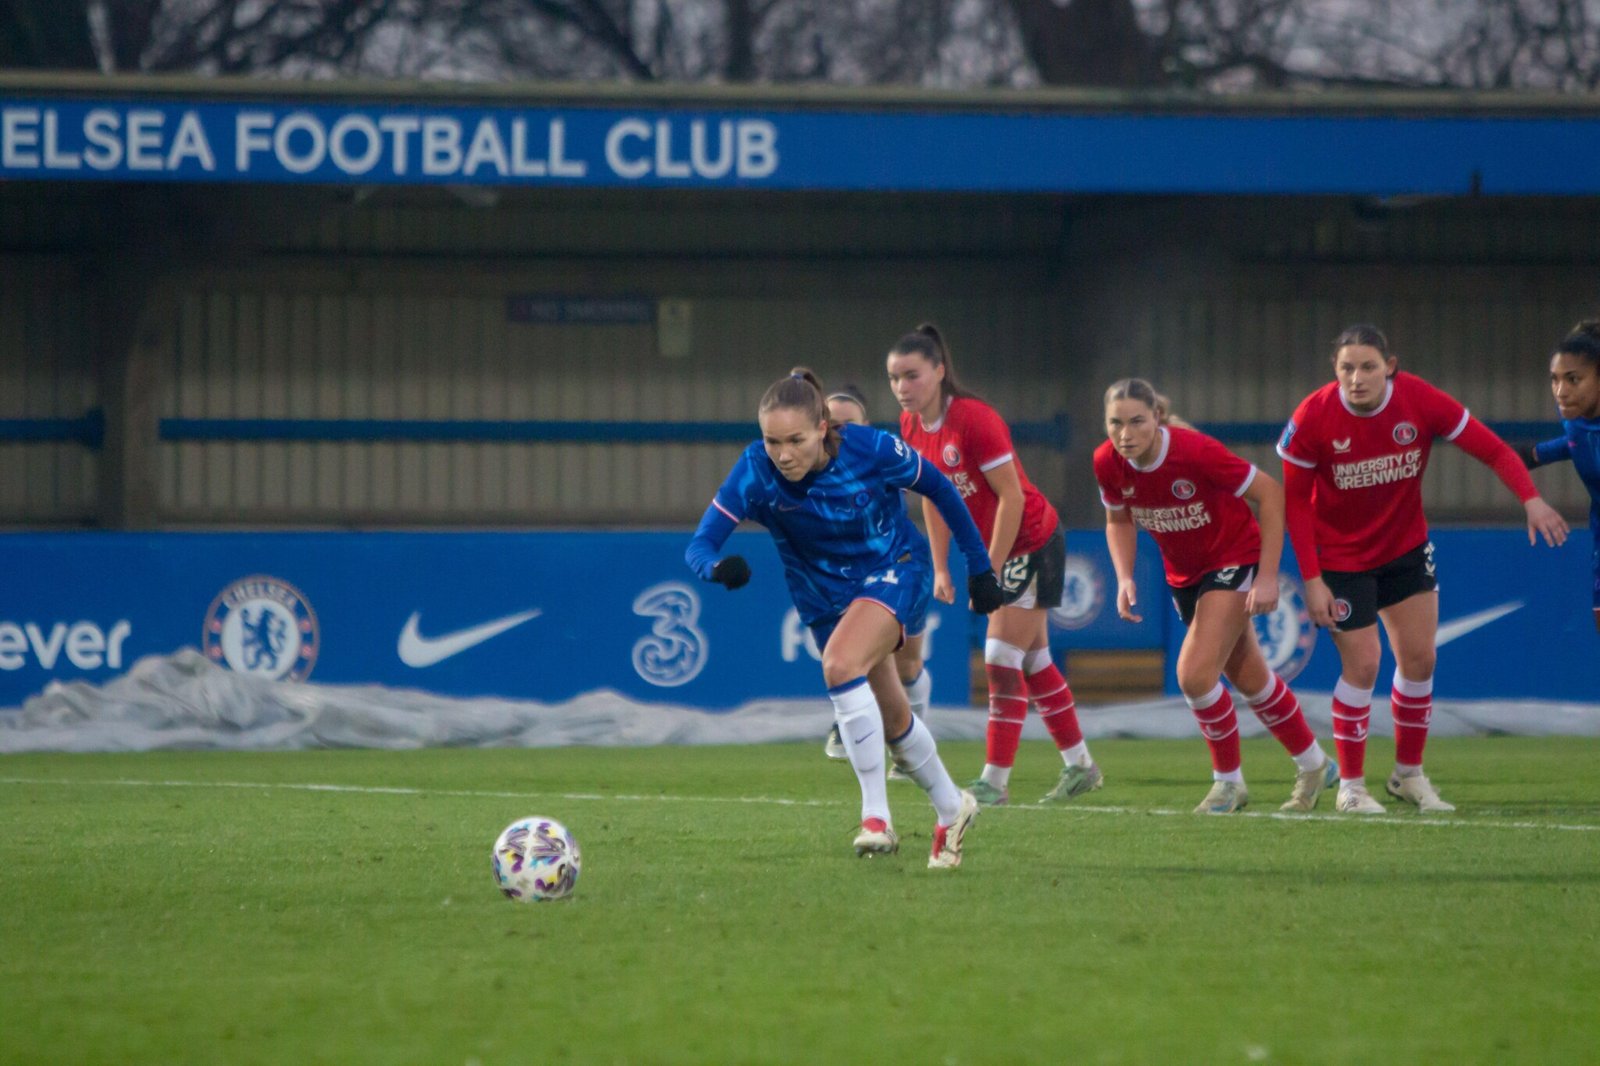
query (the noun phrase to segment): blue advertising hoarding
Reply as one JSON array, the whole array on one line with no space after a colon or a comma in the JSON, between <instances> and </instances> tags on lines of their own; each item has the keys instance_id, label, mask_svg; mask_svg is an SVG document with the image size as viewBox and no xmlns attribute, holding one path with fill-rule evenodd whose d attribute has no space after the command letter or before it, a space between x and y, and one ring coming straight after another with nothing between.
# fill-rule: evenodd
<instances>
[{"instance_id":1,"label":"blue advertising hoarding","mask_svg":"<svg viewBox=\"0 0 1600 1066\"><path fill-rule=\"evenodd\" d=\"M733 593L695 580L681 559L687 533L7 533L3 541L10 575L0 606L0 707L14 707L53 681L105 682L141 657L196 646L221 665L266 677L418 689L450 696L497 696L554 703L600 689L636 698L719 710L766 698L822 698L821 668L789 603L775 551L765 533L736 533L735 548L753 562L751 586ZM1579 531L1563 549L1529 548L1521 529L1435 530L1441 581L1440 649L1436 691L1441 697L1600 701L1600 645L1589 611L1589 535ZM1137 572L1144 623L1126 624L1115 616L1115 581L1100 531L1071 531L1064 603L1051 617L1054 649L1166 648L1168 691L1184 630L1170 607L1153 544L1142 534ZM1281 610L1257 623L1269 660L1301 690L1329 692L1339 671L1331 640L1308 625L1291 561L1286 561ZM939 705L967 704L970 649L981 645L982 623L961 607L934 604L926 647ZM1394 670L1386 652L1380 689Z\"/></svg>"},{"instance_id":2,"label":"blue advertising hoarding","mask_svg":"<svg viewBox=\"0 0 1600 1066\"><path fill-rule=\"evenodd\" d=\"M1588 195L1600 192L1600 116L1261 114L1237 113L1073 113L1043 109L1030 111L700 108L654 103L638 106L481 106L56 97L40 95L0 101L0 179L372 184L1116 193L1434 195Z\"/></svg>"},{"instance_id":3,"label":"blue advertising hoarding","mask_svg":"<svg viewBox=\"0 0 1600 1066\"><path fill-rule=\"evenodd\" d=\"M1591 606L1593 540L1587 530L1577 529L1562 548L1529 547L1525 529L1439 529L1431 532L1438 572L1440 611L1434 691L1437 697L1469 700L1497 698L1600 702L1600 635L1595 632ZM1293 552L1286 547L1280 585L1284 590L1277 613L1257 619L1257 632L1270 664L1298 689L1329 693L1340 676L1339 658L1330 636L1312 626L1306 613ZM1178 694L1173 667L1186 630L1167 605L1166 690ZM1374 695L1386 700L1396 665L1386 639Z\"/></svg>"},{"instance_id":4,"label":"blue advertising hoarding","mask_svg":"<svg viewBox=\"0 0 1600 1066\"><path fill-rule=\"evenodd\" d=\"M751 559L751 585L734 593L696 580L682 559L689 533L105 533L5 534L8 580L0 606L0 707L14 707L52 681L103 682L125 671L140 657L196 646L218 663L259 676L330 683L371 683L456 696L492 696L552 702L607 688L637 698L719 710L770 697L825 697L820 665L788 599L776 553L765 533L739 533L729 547ZM934 604L926 645L938 703L959 704L968 700L966 609Z\"/></svg>"}]
</instances>

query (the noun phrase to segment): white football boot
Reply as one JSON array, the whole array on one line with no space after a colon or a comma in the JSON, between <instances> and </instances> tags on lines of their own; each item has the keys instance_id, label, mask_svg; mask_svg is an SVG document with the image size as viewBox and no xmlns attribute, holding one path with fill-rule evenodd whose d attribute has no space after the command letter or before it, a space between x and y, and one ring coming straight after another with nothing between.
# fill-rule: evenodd
<instances>
[{"instance_id":1,"label":"white football boot","mask_svg":"<svg viewBox=\"0 0 1600 1066\"><path fill-rule=\"evenodd\" d=\"M962 845L965 834L977 816L980 807L976 798L970 791L963 790L960 795L960 807L955 821L949 826L936 825L928 865L930 869L958 868L962 860Z\"/></svg>"},{"instance_id":2,"label":"white football boot","mask_svg":"<svg viewBox=\"0 0 1600 1066\"><path fill-rule=\"evenodd\" d=\"M1340 781L1335 808L1340 813L1371 814L1386 814L1385 809L1368 791L1364 781Z\"/></svg>"},{"instance_id":3,"label":"white football boot","mask_svg":"<svg viewBox=\"0 0 1600 1066\"><path fill-rule=\"evenodd\" d=\"M1246 807L1249 799L1248 791L1244 783L1228 781L1214 781L1213 785L1201 803L1194 809L1193 813L1219 815L1233 813Z\"/></svg>"},{"instance_id":4,"label":"white football boot","mask_svg":"<svg viewBox=\"0 0 1600 1066\"><path fill-rule=\"evenodd\" d=\"M863 821L853 844L857 856L862 857L892 854L898 851L899 841L897 834L883 819L870 818Z\"/></svg>"},{"instance_id":5,"label":"white football boot","mask_svg":"<svg viewBox=\"0 0 1600 1066\"><path fill-rule=\"evenodd\" d=\"M1414 805L1423 813L1443 813L1456 811L1455 806L1443 800L1427 777L1420 773L1403 777L1396 770L1387 781L1386 790L1389 795Z\"/></svg>"}]
</instances>

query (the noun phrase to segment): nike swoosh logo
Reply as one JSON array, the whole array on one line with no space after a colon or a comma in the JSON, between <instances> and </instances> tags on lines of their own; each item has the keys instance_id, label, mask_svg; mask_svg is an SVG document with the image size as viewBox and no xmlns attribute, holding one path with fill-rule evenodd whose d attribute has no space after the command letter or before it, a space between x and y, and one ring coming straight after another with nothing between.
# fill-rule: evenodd
<instances>
[{"instance_id":1,"label":"nike swoosh logo","mask_svg":"<svg viewBox=\"0 0 1600 1066\"><path fill-rule=\"evenodd\" d=\"M404 625L397 644L397 654L405 665L418 669L428 667L465 651L540 615L542 609L531 609L438 637L423 637L417 630L421 612L413 612Z\"/></svg>"},{"instance_id":2,"label":"nike swoosh logo","mask_svg":"<svg viewBox=\"0 0 1600 1066\"><path fill-rule=\"evenodd\" d=\"M1437 632L1435 644L1437 648L1479 629L1525 606L1524 601L1508 601L1508 602L1462 617L1440 625Z\"/></svg>"}]
</instances>

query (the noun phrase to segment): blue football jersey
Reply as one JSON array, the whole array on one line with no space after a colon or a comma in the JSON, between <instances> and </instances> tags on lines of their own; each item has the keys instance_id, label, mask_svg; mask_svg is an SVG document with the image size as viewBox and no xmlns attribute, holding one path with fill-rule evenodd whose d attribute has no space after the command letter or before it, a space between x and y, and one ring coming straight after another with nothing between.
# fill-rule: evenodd
<instances>
[{"instance_id":1,"label":"blue football jersey","mask_svg":"<svg viewBox=\"0 0 1600 1066\"><path fill-rule=\"evenodd\" d=\"M841 427L839 454L822 469L792 483L777 470L760 442L752 443L739 458L714 498L714 506L735 522L747 519L761 524L771 533L782 561L792 599L803 621L808 625L840 614L855 598L865 577L908 556L932 567L927 542L907 516L900 490L914 486L923 468L922 459L904 441L869 427L850 424Z\"/></svg>"},{"instance_id":2,"label":"blue football jersey","mask_svg":"<svg viewBox=\"0 0 1600 1066\"><path fill-rule=\"evenodd\" d=\"M1590 529L1600 543L1600 419L1563 419L1564 436L1536 445L1535 455L1540 465L1571 459L1591 498Z\"/></svg>"}]
</instances>

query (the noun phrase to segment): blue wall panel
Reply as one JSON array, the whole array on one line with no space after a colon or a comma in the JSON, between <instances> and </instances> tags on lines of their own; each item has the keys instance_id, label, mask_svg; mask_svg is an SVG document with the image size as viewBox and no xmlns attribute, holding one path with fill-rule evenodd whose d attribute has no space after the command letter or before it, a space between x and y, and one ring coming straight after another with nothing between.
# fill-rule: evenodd
<instances>
[{"instance_id":1,"label":"blue wall panel","mask_svg":"<svg viewBox=\"0 0 1600 1066\"><path fill-rule=\"evenodd\" d=\"M241 671L327 683L373 683L460 696L493 695L550 702L605 688L636 698L722 709L760 698L823 697L820 671L788 602L775 553L765 533L737 533L736 548L753 561L752 585L735 593L695 581L681 560L684 533L125 533L5 534L9 577L0 605L0 706L14 706L52 681L107 681L142 656L193 646ZM1441 578L1442 637L1436 690L1441 697L1600 700L1600 648L1589 610L1589 534L1579 531L1564 549L1529 548L1520 530L1441 530L1434 533ZM1168 648L1168 676L1184 631L1169 604L1152 544L1142 538L1138 573L1144 624L1125 624L1115 616L1115 583L1099 531L1073 531L1069 537L1068 596L1051 630L1054 648ZM1295 592L1275 616L1258 624L1270 657L1299 689L1329 691L1339 671L1330 638L1311 629ZM935 604L929 643L938 704L966 703L969 647L983 627L962 608ZM1385 691L1393 665L1386 653L1379 688Z\"/></svg>"},{"instance_id":2,"label":"blue wall panel","mask_svg":"<svg viewBox=\"0 0 1600 1066\"><path fill-rule=\"evenodd\" d=\"M6 534L3 543L9 575L0 605L0 706L14 706L52 681L106 681L142 656L201 646L216 660L262 676L304 678L323 683L375 683L447 694L558 701L600 688L634 697L722 709L761 697L824 697L820 670L791 611L775 551L765 534L737 534L733 548L750 558L755 574L749 587L733 593L695 579L681 559L688 533L128 533ZM967 700L966 611L937 604L929 640L938 703Z\"/></svg>"},{"instance_id":3,"label":"blue wall panel","mask_svg":"<svg viewBox=\"0 0 1600 1066\"><path fill-rule=\"evenodd\" d=\"M1591 534L1579 528L1562 548L1530 547L1523 529L1440 529L1432 532L1440 586L1440 629L1434 694L1443 698L1468 699L1519 698L1585 702L1600 701L1600 634L1595 633L1591 607ZM1331 636L1312 627L1305 612L1292 551L1287 551L1283 570L1293 592L1282 599L1277 616L1257 621L1268 658L1297 689L1331 692L1341 670ZM1172 667L1186 630L1168 603L1166 691L1178 693ZM1387 700L1395 663L1385 638L1375 697Z\"/></svg>"}]
</instances>

